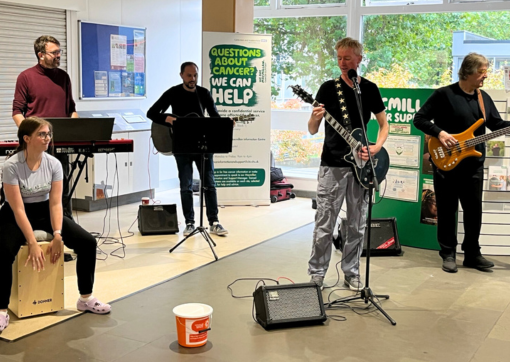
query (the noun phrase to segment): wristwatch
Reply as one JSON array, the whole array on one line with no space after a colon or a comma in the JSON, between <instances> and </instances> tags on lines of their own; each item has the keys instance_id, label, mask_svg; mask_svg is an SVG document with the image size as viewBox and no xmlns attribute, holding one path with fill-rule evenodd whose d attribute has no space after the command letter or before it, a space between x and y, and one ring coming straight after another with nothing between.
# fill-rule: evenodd
<instances>
[{"instance_id":1,"label":"wristwatch","mask_svg":"<svg viewBox=\"0 0 510 362\"><path fill-rule=\"evenodd\" d=\"M61 230L56 230L54 231L53 232L54 237L56 234L61 234Z\"/></svg>"}]
</instances>

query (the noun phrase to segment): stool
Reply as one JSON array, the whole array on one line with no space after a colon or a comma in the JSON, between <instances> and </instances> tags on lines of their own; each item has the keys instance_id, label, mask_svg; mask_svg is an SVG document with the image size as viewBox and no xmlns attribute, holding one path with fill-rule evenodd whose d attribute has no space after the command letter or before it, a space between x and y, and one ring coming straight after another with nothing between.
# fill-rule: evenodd
<instances>
[{"instance_id":1,"label":"stool","mask_svg":"<svg viewBox=\"0 0 510 362\"><path fill-rule=\"evenodd\" d=\"M13 264L13 279L9 309L19 318L28 317L46 313L54 312L64 309L64 260L62 252L59 259L54 265L50 261L50 256L45 254L51 241L54 236L44 231L36 230L34 234L45 255L46 260L44 264L45 269L38 272L33 270L31 262L24 266L29 254L27 245L22 246L19 251Z\"/></svg>"}]
</instances>

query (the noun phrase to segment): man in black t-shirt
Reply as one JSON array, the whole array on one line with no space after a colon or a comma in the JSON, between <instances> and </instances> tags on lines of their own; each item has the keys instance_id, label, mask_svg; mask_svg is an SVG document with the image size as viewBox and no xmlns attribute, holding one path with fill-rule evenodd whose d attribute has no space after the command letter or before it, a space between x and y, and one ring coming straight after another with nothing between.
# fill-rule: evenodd
<instances>
[{"instance_id":1,"label":"man in black t-shirt","mask_svg":"<svg viewBox=\"0 0 510 362\"><path fill-rule=\"evenodd\" d=\"M192 62L186 62L181 65L181 76L183 83L168 89L147 112L147 117L154 122L161 124L173 124L176 118L164 113L171 105L173 114L180 117L185 117L191 115L197 117L204 117L204 110L206 110L210 117L220 117L210 93L207 89L197 85L198 73L198 66ZM187 236L194 230L193 185L193 161L197 166L200 173L201 154L175 154L179 174L181 199L186 225L183 235ZM217 198L214 175L213 154L207 154L205 162L204 189L207 216L210 226L210 233L218 235L225 235L229 232L219 224Z\"/></svg>"},{"instance_id":2,"label":"man in black t-shirt","mask_svg":"<svg viewBox=\"0 0 510 362\"><path fill-rule=\"evenodd\" d=\"M323 280L328 269L332 251L333 229L345 198L347 209L346 239L342 241L342 262L341 267L344 274L344 284L352 290L358 291L363 288L359 273L360 257L362 253L368 203L366 190L358 183L350 165L344 158L350 151L350 146L331 125L325 121L325 137L318 177L317 200L317 211L313 236L313 245L308 270L312 281L323 287ZM331 80L324 83L319 89L316 99L322 105L314 108L308 123L308 129L311 134L317 134L326 109L341 124L346 119L351 119L352 129L361 128L361 120L354 93L352 80L347 76L350 69L356 70L362 59L362 45L354 39L345 38L337 42L336 47L338 64L342 74L339 80ZM369 146L372 155L377 154L382 147L387 137L389 128L386 117L385 108L378 87L373 83L362 77L357 77L361 92L363 123L368 123L373 112L379 125L379 132L376 144ZM360 156L363 160L368 160L368 150L364 146Z\"/></svg>"},{"instance_id":3,"label":"man in black t-shirt","mask_svg":"<svg viewBox=\"0 0 510 362\"><path fill-rule=\"evenodd\" d=\"M465 254L463 266L483 270L495 266L492 262L487 260L481 255L479 241L482 217L483 166L486 152L484 144L478 144L474 148L481 153L481 157L469 157L463 160L452 171L440 171L434 165L434 188L436 195L437 219L437 238L441 249L439 253L443 260L442 269L447 272L457 272L456 258L457 238L456 232L458 203L462 203L464 224L464 239L461 247ZM510 122L502 120L490 96L479 89L487 77L488 61L482 54L470 53L465 57L459 70L459 82L437 89L425 103L415 116L414 121L415 126L426 134L438 138L447 149L457 146L457 140L451 135L464 132L480 118L485 118L485 123L474 132L475 137L485 134L485 125L493 131L510 126ZM479 98L484 102L480 103Z\"/></svg>"}]
</instances>

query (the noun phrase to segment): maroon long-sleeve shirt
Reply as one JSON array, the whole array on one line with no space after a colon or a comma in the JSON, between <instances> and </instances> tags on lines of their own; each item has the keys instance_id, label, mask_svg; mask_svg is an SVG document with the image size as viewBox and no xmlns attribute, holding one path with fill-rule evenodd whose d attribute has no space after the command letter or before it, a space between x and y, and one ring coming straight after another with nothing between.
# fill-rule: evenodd
<instances>
[{"instance_id":1,"label":"maroon long-sleeve shirt","mask_svg":"<svg viewBox=\"0 0 510 362\"><path fill-rule=\"evenodd\" d=\"M39 64L24 71L18 76L14 95L12 115L22 114L26 117L32 116L49 117L70 117L72 113L76 111L75 104L72 96L71 83L69 76L64 70L58 68L50 69L45 68Z\"/></svg>"}]
</instances>

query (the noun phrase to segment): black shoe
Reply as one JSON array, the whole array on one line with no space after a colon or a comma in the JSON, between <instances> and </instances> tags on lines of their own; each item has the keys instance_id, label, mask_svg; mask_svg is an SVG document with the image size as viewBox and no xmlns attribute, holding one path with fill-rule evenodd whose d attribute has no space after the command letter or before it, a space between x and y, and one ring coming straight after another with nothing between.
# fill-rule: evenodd
<instances>
[{"instance_id":1,"label":"black shoe","mask_svg":"<svg viewBox=\"0 0 510 362\"><path fill-rule=\"evenodd\" d=\"M463 262L464 267L479 269L479 270L488 269L494 267L494 263L486 259L481 255L471 258L465 258Z\"/></svg>"},{"instance_id":2,"label":"black shoe","mask_svg":"<svg viewBox=\"0 0 510 362\"><path fill-rule=\"evenodd\" d=\"M446 272L452 273L456 273L458 271L455 258L453 257L447 257L443 259L442 269Z\"/></svg>"}]
</instances>

